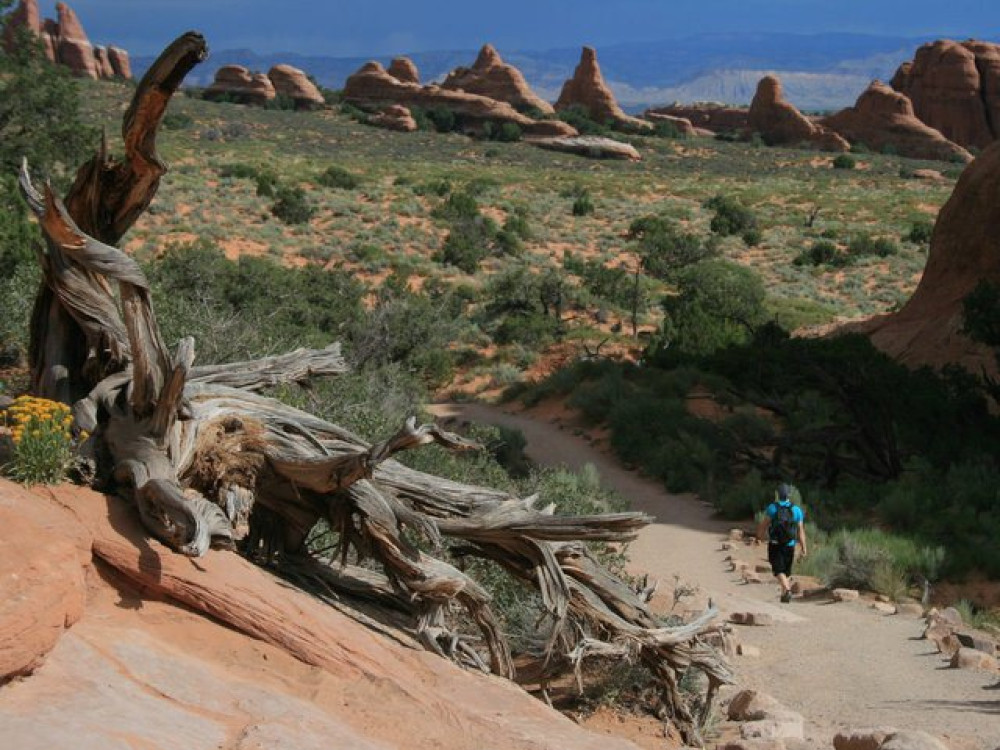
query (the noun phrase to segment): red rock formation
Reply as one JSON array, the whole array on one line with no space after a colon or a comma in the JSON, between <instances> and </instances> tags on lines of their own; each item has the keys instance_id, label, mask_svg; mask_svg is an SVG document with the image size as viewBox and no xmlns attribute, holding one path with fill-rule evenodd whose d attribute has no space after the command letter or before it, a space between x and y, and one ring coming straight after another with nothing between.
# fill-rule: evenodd
<instances>
[{"instance_id":1,"label":"red rock formation","mask_svg":"<svg viewBox=\"0 0 1000 750\"><path fill-rule=\"evenodd\" d=\"M56 48L58 62L68 67L76 75L95 79L99 77L93 48L78 18L73 10L62 1L56 4L59 31Z\"/></svg>"},{"instance_id":2,"label":"red rock formation","mask_svg":"<svg viewBox=\"0 0 1000 750\"><path fill-rule=\"evenodd\" d=\"M16 9L9 14L3 36L3 46L7 51L11 51L15 42L14 38L17 30L24 29L36 36L41 36L41 20L37 0L21 0Z\"/></svg>"},{"instance_id":3,"label":"red rock formation","mask_svg":"<svg viewBox=\"0 0 1000 750\"><path fill-rule=\"evenodd\" d=\"M280 64L272 67L268 73L269 78L276 93L293 99L297 109L317 109L325 106L325 100L317 87L308 78L303 71L286 64Z\"/></svg>"},{"instance_id":4,"label":"red rock formation","mask_svg":"<svg viewBox=\"0 0 1000 750\"><path fill-rule=\"evenodd\" d=\"M555 135L568 136L577 135L576 130L564 122L552 120L536 121L520 113L509 104L478 95L445 89L435 85L423 86L413 83L404 83L389 74L380 63L373 61L367 63L347 79L343 92L344 101L369 109L381 109L390 104L401 104L405 106L440 107L448 109L467 121L469 127L474 130L487 121L516 123L525 135Z\"/></svg>"},{"instance_id":5,"label":"red rock formation","mask_svg":"<svg viewBox=\"0 0 1000 750\"><path fill-rule=\"evenodd\" d=\"M67 485L32 494L0 479L0 626L46 611L54 615L19 633L26 641L61 629L84 613L31 676L0 688L0 748L38 747L95 750L123 745L163 750L176 747L301 748L349 747L358 750L466 750L471 747L501 747L513 750L572 747L581 750L637 750L629 741L590 733L509 682L462 669L429 652L387 623L369 628L344 613L286 585L234 553L212 551L195 564L147 537L133 507L118 499ZM56 593L70 589L70 581L78 592L70 607ZM29 645L4 640L0 644L20 648ZM87 565L88 590L83 587L83 564ZM61 606L38 608L43 599Z\"/></svg>"},{"instance_id":6,"label":"red rock formation","mask_svg":"<svg viewBox=\"0 0 1000 750\"><path fill-rule=\"evenodd\" d=\"M251 74L247 68L239 65L227 65L219 68L216 72L213 83L205 90L204 94L206 99L229 99L242 103L262 106L275 98L276 94L274 87L269 78L261 73Z\"/></svg>"},{"instance_id":7,"label":"red rock formation","mask_svg":"<svg viewBox=\"0 0 1000 750\"><path fill-rule=\"evenodd\" d=\"M384 110L371 116L368 120L368 123L382 128L404 132L412 132L417 130L418 126L409 109L402 105L390 105Z\"/></svg>"},{"instance_id":8,"label":"red rock formation","mask_svg":"<svg viewBox=\"0 0 1000 750\"><path fill-rule=\"evenodd\" d=\"M662 123L671 125L677 130L678 134L684 137L694 137L697 133L695 128L689 119L648 110L643 117L655 125Z\"/></svg>"},{"instance_id":9,"label":"red rock formation","mask_svg":"<svg viewBox=\"0 0 1000 750\"><path fill-rule=\"evenodd\" d=\"M419 84L419 73L415 64L407 57L400 56L392 60L388 69L388 74L402 82Z\"/></svg>"},{"instance_id":10,"label":"red rock formation","mask_svg":"<svg viewBox=\"0 0 1000 750\"><path fill-rule=\"evenodd\" d=\"M916 116L926 124L938 130L948 139L964 147L984 147L1000 136L1000 45L974 41L959 43L948 39L922 45L917 51L913 62L901 65L892 80L892 87L911 98Z\"/></svg>"},{"instance_id":11,"label":"red rock formation","mask_svg":"<svg viewBox=\"0 0 1000 750\"><path fill-rule=\"evenodd\" d=\"M784 99L781 82L776 76L768 75L760 80L748 114L747 131L753 133L759 133L767 145L811 146L826 151L848 151L850 146L843 138L821 126L814 123L804 116L790 103Z\"/></svg>"},{"instance_id":12,"label":"red rock formation","mask_svg":"<svg viewBox=\"0 0 1000 750\"><path fill-rule=\"evenodd\" d=\"M983 372L996 376L997 364L991 348L975 343L961 333L963 324L962 301L982 280L1000 284L1000 177L1000 143L994 143L964 170L950 198L939 214L931 239L929 256L921 281L911 298L900 311L847 329L867 333L877 347L907 365L940 367L956 362L975 374Z\"/></svg>"},{"instance_id":13,"label":"red rock formation","mask_svg":"<svg viewBox=\"0 0 1000 750\"><path fill-rule=\"evenodd\" d=\"M0 505L0 648L0 685L13 677L28 674L38 667L68 627L82 616L86 595L84 568L90 561L90 538L86 531L31 493L7 481L0 483L3 501Z\"/></svg>"},{"instance_id":14,"label":"red rock formation","mask_svg":"<svg viewBox=\"0 0 1000 750\"><path fill-rule=\"evenodd\" d=\"M707 102L688 105L675 104L670 106L648 109L642 116L648 119L652 119L658 115L664 115L686 119L697 129L702 129L717 133L741 133L746 130L748 123L748 109L744 108L731 107L716 103Z\"/></svg>"},{"instance_id":15,"label":"red rock formation","mask_svg":"<svg viewBox=\"0 0 1000 750\"><path fill-rule=\"evenodd\" d=\"M107 48L102 46L94 46L95 66L99 78L110 78L114 77L115 73L110 61Z\"/></svg>"},{"instance_id":16,"label":"red rock formation","mask_svg":"<svg viewBox=\"0 0 1000 750\"><path fill-rule=\"evenodd\" d=\"M880 151L890 148L896 153L913 158L968 162L972 158L968 151L946 139L940 132L926 125L915 116L912 104L906 96L895 91L881 81L873 81L869 87L858 99L855 105L822 120L822 124L853 143L862 143L873 149Z\"/></svg>"},{"instance_id":17,"label":"red rock formation","mask_svg":"<svg viewBox=\"0 0 1000 750\"><path fill-rule=\"evenodd\" d=\"M592 158L637 161L641 160L641 154L630 144L603 137L589 136L571 137L532 138L529 142L544 149L571 153Z\"/></svg>"},{"instance_id":18,"label":"red rock formation","mask_svg":"<svg viewBox=\"0 0 1000 750\"><path fill-rule=\"evenodd\" d=\"M521 73L517 68L504 62L496 50L487 43L482 48L475 62L471 68L460 67L451 72L442 84L442 88L477 94L510 104L516 109L523 112L534 110L542 114L553 114L553 106L533 92Z\"/></svg>"},{"instance_id":19,"label":"red rock formation","mask_svg":"<svg viewBox=\"0 0 1000 750\"><path fill-rule=\"evenodd\" d=\"M618 104L603 78L598 64L595 49L584 46L581 58L572 78L566 81L555 105L557 111L568 109L575 106L583 109L590 118L600 123L611 123L613 127L629 130L651 130L652 126L648 122L626 115Z\"/></svg>"},{"instance_id":20,"label":"red rock formation","mask_svg":"<svg viewBox=\"0 0 1000 750\"><path fill-rule=\"evenodd\" d=\"M66 65L77 75L94 78L118 75L108 53L102 52L103 48L92 46L76 14L64 3L57 3L59 22L47 18L41 21L36 0L21 0L20 4L10 15L2 40L4 48L10 50L17 29L27 29L41 40L46 57L51 61ZM125 56L125 63L122 69L128 72L123 77L132 78L125 51L119 49L119 55Z\"/></svg>"},{"instance_id":21,"label":"red rock formation","mask_svg":"<svg viewBox=\"0 0 1000 750\"><path fill-rule=\"evenodd\" d=\"M126 79L131 79L132 77L129 54L126 50L111 45L108 49L108 56L114 75Z\"/></svg>"}]
</instances>

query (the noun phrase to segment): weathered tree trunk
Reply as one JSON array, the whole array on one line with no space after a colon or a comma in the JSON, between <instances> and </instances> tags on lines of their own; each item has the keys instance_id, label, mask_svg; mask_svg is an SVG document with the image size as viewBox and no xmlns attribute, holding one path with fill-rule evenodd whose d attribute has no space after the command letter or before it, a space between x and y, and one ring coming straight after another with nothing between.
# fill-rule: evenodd
<instances>
[{"instance_id":1,"label":"weathered tree trunk","mask_svg":"<svg viewBox=\"0 0 1000 750\"><path fill-rule=\"evenodd\" d=\"M641 595L603 570L580 541L628 542L651 519L635 512L590 516L555 516L552 507L535 508L536 497L521 499L486 488L463 485L406 468L391 458L401 451L433 442L460 451L478 447L459 436L409 418L395 435L372 445L338 426L259 394L264 387L345 371L338 346L228 365L194 367L194 340L184 338L170 355L157 326L146 279L137 264L113 245L151 202L165 168L155 153L155 134L168 100L190 68L208 54L202 37L190 32L173 43L152 66L137 89L124 121L126 160L120 164L109 157L105 146L80 172L64 204L48 188L35 189L26 164L21 173L21 187L45 234L44 275L32 325L33 382L36 393L73 404L77 425L91 434L84 446L110 489L134 500L146 529L180 553L197 556L214 547L241 547L245 555L285 567L296 579L321 581L323 587L364 595L407 615L425 647L462 662L514 678L513 660L490 605L490 595L468 575L411 543L402 531L409 528L436 550L444 536L464 541L462 552L496 561L517 578L538 588L553 627L539 660L575 668L587 654L615 658L635 653L661 684L665 708L690 743L700 741L698 725L677 688L679 674L692 667L705 672L712 688L731 679L723 660L700 639L715 629L714 610L680 628L662 628ZM321 520L338 534L342 564L350 551L379 560L385 577L310 557L305 540ZM451 628L447 614L451 602L461 603L483 635L485 654Z\"/></svg>"}]
</instances>

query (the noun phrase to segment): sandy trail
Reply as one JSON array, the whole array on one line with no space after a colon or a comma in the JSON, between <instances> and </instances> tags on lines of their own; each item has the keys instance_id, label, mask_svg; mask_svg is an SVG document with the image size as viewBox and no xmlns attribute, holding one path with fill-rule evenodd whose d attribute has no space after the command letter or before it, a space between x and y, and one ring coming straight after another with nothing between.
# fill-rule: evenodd
<instances>
[{"instance_id":1,"label":"sandy trail","mask_svg":"<svg viewBox=\"0 0 1000 750\"><path fill-rule=\"evenodd\" d=\"M735 664L739 685L764 690L806 717L806 746L830 749L834 733L843 729L882 725L924 730L945 739L951 749L1000 750L1000 683L988 674L950 669L929 642L915 639L923 629L921 620L899 616L884 617L862 603L832 604L797 601L785 606L777 602L777 585L745 585L724 565L720 542L731 524L714 519L711 507L691 496L670 495L659 485L626 470L586 441L555 425L524 414L482 404L450 404L433 406L435 415L520 429L527 441L526 454L539 464L580 468L589 463L597 468L605 484L630 500L632 506L657 518L629 548L633 566L670 585L677 575L682 582L699 585L725 613L736 611L766 612L776 617L775 627L740 629L740 641L761 648L760 659L739 658Z\"/></svg>"}]
</instances>

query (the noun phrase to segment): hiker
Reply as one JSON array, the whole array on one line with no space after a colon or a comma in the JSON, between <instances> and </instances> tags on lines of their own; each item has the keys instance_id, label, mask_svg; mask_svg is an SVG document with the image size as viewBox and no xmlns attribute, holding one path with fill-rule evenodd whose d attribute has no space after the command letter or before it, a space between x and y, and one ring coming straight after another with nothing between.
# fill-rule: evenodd
<instances>
[{"instance_id":1,"label":"hiker","mask_svg":"<svg viewBox=\"0 0 1000 750\"><path fill-rule=\"evenodd\" d=\"M801 557L807 556L807 546L804 522L804 512L790 500L791 488L788 484L781 484L778 489L778 500L769 504L757 530L757 539L764 539L767 533L768 547L768 559L771 565L773 574L777 579L781 587L781 601L786 604L792 598L790 577L795 556L797 543L801 544Z\"/></svg>"}]
</instances>

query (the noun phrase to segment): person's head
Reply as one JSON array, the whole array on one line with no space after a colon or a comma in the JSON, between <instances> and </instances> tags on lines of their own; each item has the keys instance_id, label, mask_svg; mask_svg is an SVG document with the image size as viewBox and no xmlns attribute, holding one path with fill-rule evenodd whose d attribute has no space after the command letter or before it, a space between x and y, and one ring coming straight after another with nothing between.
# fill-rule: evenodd
<instances>
[{"instance_id":1,"label":"person's head","mask_svg":"<svg viewBox=\"0 0 1000 750\"><path fill-rule=\"evenodd\" d=\"M778 497L780 501L785 501L789 500L791 493L791 487L785 483L781 483L778 488Z\"/></svg>"}]
</instances>

